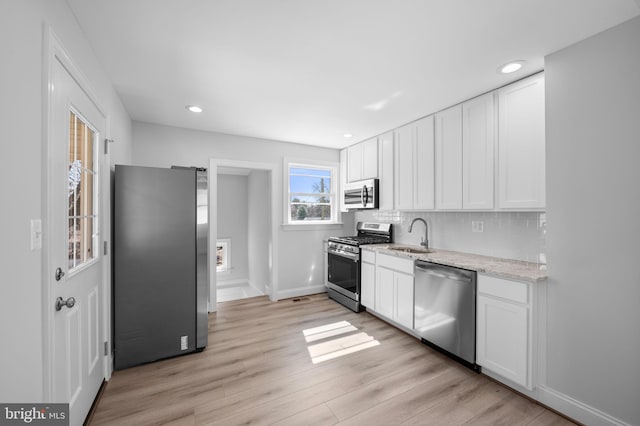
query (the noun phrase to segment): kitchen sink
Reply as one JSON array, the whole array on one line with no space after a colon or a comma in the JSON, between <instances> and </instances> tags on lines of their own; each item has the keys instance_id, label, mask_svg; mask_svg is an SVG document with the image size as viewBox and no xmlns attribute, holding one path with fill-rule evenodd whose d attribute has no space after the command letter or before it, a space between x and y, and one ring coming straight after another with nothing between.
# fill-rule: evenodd
<instances>
[{"instance_id":1,"label":"kitchen sink","mask_svg":"<svg viewBox=\"0 0 640 426\"><path fill-rule=\"evenodd\" d=\"M406 253L415 254L426 254L434 252L432 251L434 250L409 247L388 247L389 250L392 250Z\"/></svg>"}]
</instances>

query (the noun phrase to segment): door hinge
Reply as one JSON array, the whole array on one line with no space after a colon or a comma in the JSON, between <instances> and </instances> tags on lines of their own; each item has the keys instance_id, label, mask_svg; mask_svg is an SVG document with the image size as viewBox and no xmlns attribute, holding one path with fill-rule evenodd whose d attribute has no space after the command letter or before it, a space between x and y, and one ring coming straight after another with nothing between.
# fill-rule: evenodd
<instances>
[{"instance_id":1,"label":"door hinge","mask_svg":"<svg viewBox=\"0 0 640 426\"><path fill-rule=\"evenodd\" d=\"M108 154L108 149L109 143L113 143L114 141L113 139L109 139L105 138L104 141L104 153L105 155Z\"/></svg>"},{"instance_id":2,"label":"door hinge","mask_svg":"<svg viewBox=\"0 0 640 426\"><path fill-rule=\"evenodd\" d=\"M104 344L104 356L108 356L108 341L105 341Z\"/></svg>"},{"instance_id":3,"label":"door hinge","mask_svg":"<svg viewBox=\"0 0 640 426\"><path fill-rule=\"evenodd\" d=\"M103 251L104 249L103 253L104 255L108 255L108 243L109 242L105 241L103 243Z\"/></svg>"}]
</instances>

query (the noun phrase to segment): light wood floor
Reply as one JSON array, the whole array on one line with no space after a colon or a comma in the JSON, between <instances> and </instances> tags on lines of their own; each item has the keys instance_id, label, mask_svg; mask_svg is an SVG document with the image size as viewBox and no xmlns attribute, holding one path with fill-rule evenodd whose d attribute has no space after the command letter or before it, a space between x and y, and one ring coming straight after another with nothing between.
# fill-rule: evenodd
<instances>
[{"instance_id":1,"label":"light wood floor","mask_svg":"<svg viewBox=\"0 0 640 426\"><path fill-rule=\"evenodd\" d=\"M209 346L201 352L115 372L107 385L92 419L91 425L134 425L157 424L186 425L237 425L241 424L280 425L456 425L571 425L565 419L477 373L463 367L422 344L417 340L367 313L355 314L323 295L314 295L297 301L287 300L274 303L263 297L221 303L209 320Z\"/></svg>"}]
</instances>

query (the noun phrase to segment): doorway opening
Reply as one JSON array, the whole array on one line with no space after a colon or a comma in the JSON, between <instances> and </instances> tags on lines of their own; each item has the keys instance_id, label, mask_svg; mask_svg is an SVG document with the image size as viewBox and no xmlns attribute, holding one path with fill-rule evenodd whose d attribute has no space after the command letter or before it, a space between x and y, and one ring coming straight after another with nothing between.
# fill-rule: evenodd
<instances>
[{"instance_id":1,"label":"doorway opening","mask_svg":"<svg viewBox=\"0 0 640 426\"><path fill-rule=\"evenodd\" d=\"M216 303L258 296L267 295L273 300L275 277L274 247L277 228L275 224L274 199L273 165L257 163L212 159L209 168L210 192L210 245L212 254L210 311L216 311Z\"/></svg>"}]
</instances>

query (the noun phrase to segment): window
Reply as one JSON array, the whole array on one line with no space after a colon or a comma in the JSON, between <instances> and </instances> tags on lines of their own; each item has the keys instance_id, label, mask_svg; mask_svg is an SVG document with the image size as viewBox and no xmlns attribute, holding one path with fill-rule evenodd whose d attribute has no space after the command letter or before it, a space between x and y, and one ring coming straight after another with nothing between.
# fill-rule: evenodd
<instances>
[{"instance_id":1,"label":"window","mask_svg":"<svg viewBox=\"0 0 640 426\"><path fill-rule=\"evenodd\" d=\"M229 272L231 262L230 257L230 251L231 239L218 239L216 246L216 272Z\"/></svg>"},{"instance_id":2,"label":"window","mask_svg":"<svg viewBox=\"0 0 640 426\"><path fill-rule=\"evenodd\" d=\"M288 175L287 224L330 224L337 223L336 166L306 164L287 162Z\"/></svg>"},{"instance_id":3,"label":"window","mask_svg":"<svg viewBox=\"0 0 640 426\"><path fill-rule=\"evenodd\" d=\"M70 271L83 265L92 260L96 255L95 249L98 243L97 226L97 205L98 197L97 166L94 161L96 146L96 132L78 115L71 110L70 114L68 172L68 267Z\"/></svg>"}]
</instances>

